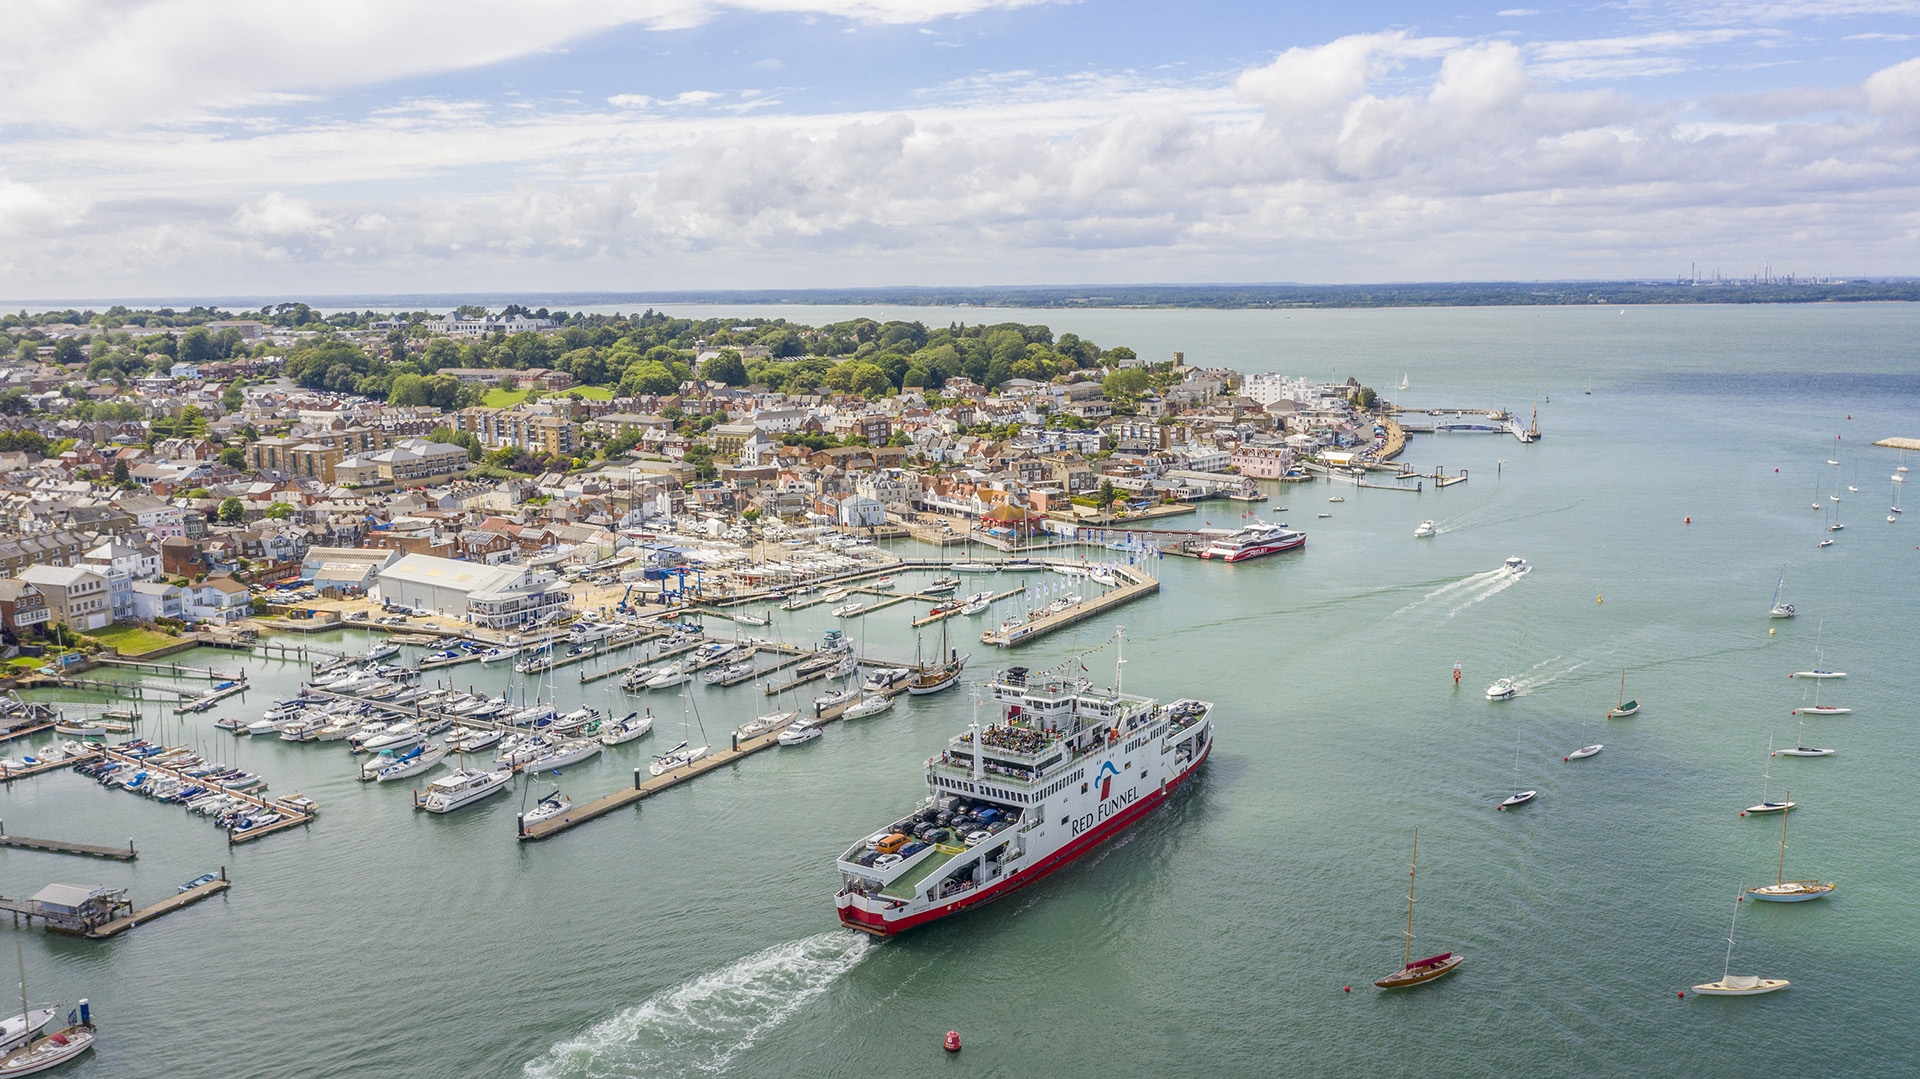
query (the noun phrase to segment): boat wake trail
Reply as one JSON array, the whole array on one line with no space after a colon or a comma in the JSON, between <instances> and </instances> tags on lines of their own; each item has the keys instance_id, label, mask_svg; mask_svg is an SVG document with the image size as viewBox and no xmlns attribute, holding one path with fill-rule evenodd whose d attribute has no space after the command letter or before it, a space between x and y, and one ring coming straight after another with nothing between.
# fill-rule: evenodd
<instances>
[{"instance_id":1,"label":"boat wake trail","mask_svg":"<svg viewBox=\"0 0 1920 1079\"><path fill-rule=\"evenodd\" d=\"M1499 583L1495 578L1510 577L1504 570L1498 569L1475 574L1449 583L1426 593L1419 599L1393 612L1393 617L1412 611L1430 602L1455 596L1464 591Z\"/></svg>"},{"instance_id":2,"label":"boat wake trail","mask_svg":"<svg viewBox=\"0 0 1920 1079\"><path fill-rule=\"evenodd\" d=\"M523 1065L525 1079L598 1079L617 1076L689 1076L718 1074L737 1055L774 1030L858 964L875 946L873 939L851 931L836 931L777 945L659 993L580 1034L554 1044L546 1055Z\"/></svg>"},{"instance_id":3,"label":"boat wake trail","mask_svg":"<svg viewBox=\"0 0 1920 1079\"><path fill-rule=\"evenodd\" d=\"M1450 609L1443 620L1449 620L1471 607L1511 587L1520 580L1520 576L1501 570L1495 570L1489 575L1492 579L1483 582L1484 587Z\"/></svg>"}]
</instances>

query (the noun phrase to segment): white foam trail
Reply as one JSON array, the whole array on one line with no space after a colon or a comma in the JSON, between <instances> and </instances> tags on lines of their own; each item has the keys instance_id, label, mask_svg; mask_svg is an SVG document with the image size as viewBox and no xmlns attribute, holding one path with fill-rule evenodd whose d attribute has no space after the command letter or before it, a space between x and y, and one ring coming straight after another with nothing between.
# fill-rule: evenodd
<instances>
[{"instance_id":1,"label":"white foam trail","mask_svg":"<svg viewBox=\"0 0 1920 1079\"><path fill-rule=\"evenodd\" d=\"M1449 583L1427 593L1417 600L1394 612L1394 616L1403 614L1433 600L1456 593L1461 590L1485 583L1495 577L1506 574L1503 569L1499 569L1475 574Z\"/></svg>"},{"instance_id":2,"label":"white foam trail","mask_svg":"<svg viewBox=\"0 0 1920 1079\"><path fill-rule=\"evenodd\" d=\"M1491 576L1501 578L1490 582L1486 588L1449 610L1444 619L1449 620L1468 608L1501 592L1517 583L1522 577L1502 570L1492 571Z\"/></svg>"},{"instance_id":3,"label":"white foam trail","mask_svg":"<svg viewBox=\"0 0 1920 1079\"><path fill-rule=\"evenodd\" d=\"M872 938L852 931L836 931L777 945L659 993L576 1036L555 1043L546 1055L523 1065L526 1079L606 1079L617 1076L688 1076L718 1074L736 1056L791 1017L859 963L875 947Z\"/></svg>"}]
</instances>

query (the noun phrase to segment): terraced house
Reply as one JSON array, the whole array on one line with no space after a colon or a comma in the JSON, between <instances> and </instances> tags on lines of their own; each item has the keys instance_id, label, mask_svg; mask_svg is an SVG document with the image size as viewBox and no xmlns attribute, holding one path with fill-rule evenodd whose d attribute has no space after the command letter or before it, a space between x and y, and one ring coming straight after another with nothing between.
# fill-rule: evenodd
<instances>
[{"instance_id":1,"label":"terraced house","mask_svg":"<svg viewBox=\"0 0 1920 1079\"><path fill-rule=\"evenodd\" d=\"M19 579L33 585L45 595L52 621L82 632L104 628L113 622L111 594L107 577L95 570L78 566L65 567L35 565L19 573Z\"/></svg>"}]
</instances>

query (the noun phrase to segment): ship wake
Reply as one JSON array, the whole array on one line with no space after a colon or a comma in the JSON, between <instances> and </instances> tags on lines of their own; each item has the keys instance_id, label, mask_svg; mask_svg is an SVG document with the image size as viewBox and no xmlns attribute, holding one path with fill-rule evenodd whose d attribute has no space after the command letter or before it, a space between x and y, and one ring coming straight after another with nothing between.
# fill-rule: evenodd
<instances>
[{"instance_id":1,"label":"ship wake","mask_svg":"<svg viewBox=\"0 0 1920 1079\"><path fill-rule=\"evenodd\" d=\"M861 962L876 945L870 937L849 931L835 931L777 945L661 992L578 1035L556 1042L544 1056L526 1063L522 1071L526 1079L599 1079L621 1076L693 1076L718 1074L738 1055L783 1024Z\"/></svg>"},{"instance_id":2,"label":"ship wake","mask_svg":"<svg viewBox=\"0 0 1920 1079\"><path fill-rule=\"evenodd\" d=\"M1396 610L1391 617L1396 617L1413 611L1435 601L1451 601L1468 594L1478 595L1490 586L1502 586L1501 578L1512 578L1503 568L1470 575L1447 583L1427 592L1418 599Z\"/></svg>"}]
</instances>

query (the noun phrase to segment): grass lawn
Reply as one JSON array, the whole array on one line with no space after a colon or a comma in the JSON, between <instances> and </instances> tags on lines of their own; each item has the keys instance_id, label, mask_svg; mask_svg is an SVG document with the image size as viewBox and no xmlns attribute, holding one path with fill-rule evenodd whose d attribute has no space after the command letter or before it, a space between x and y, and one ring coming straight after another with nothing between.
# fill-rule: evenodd
<instances>
[{"instance_id":1,"label":"grass lawn","mask_svg":"<svg viewBox=\"0 0 1920 1079\"><path fill-rule=\"evenodd\" d=\"M602 386L575 386L556 395L575 394L585 400L608 401L613 399L613 391L609 388Z\"/></svg>"},{"instance_id":2,"label":"grass lawn","mask_svg":"<svg viewBox=\"0 0 1920 1079\"><path fill-rule=\"evenodd\" d=\"M22 668L36 668L46 663L45 658L20 656L5 661L5 665Z\"/></svg>"},{"instance_id":3,"label":"grass lawn","mask_svg":"<svg viewBox=\"0 0 1920 1079\"><path fill-rule=\"evenodd\" d=\"M488 390L483 399L484 407L505 408L517 405L525 400L529 391L524 390L510 391L500 387L496 387Z\"/></svg>"},{"instance_id":4,"label":"grass lawn","mask_svg":"<svg viewBox=\"0 0 1920 1079\"><path fill-rule=\"evenodd\" d=\"M137 626L116 625L92 632L85 635L116 649L124 655L136 655L179 643L180 638Z\"/></svg>"}]
</instances>

